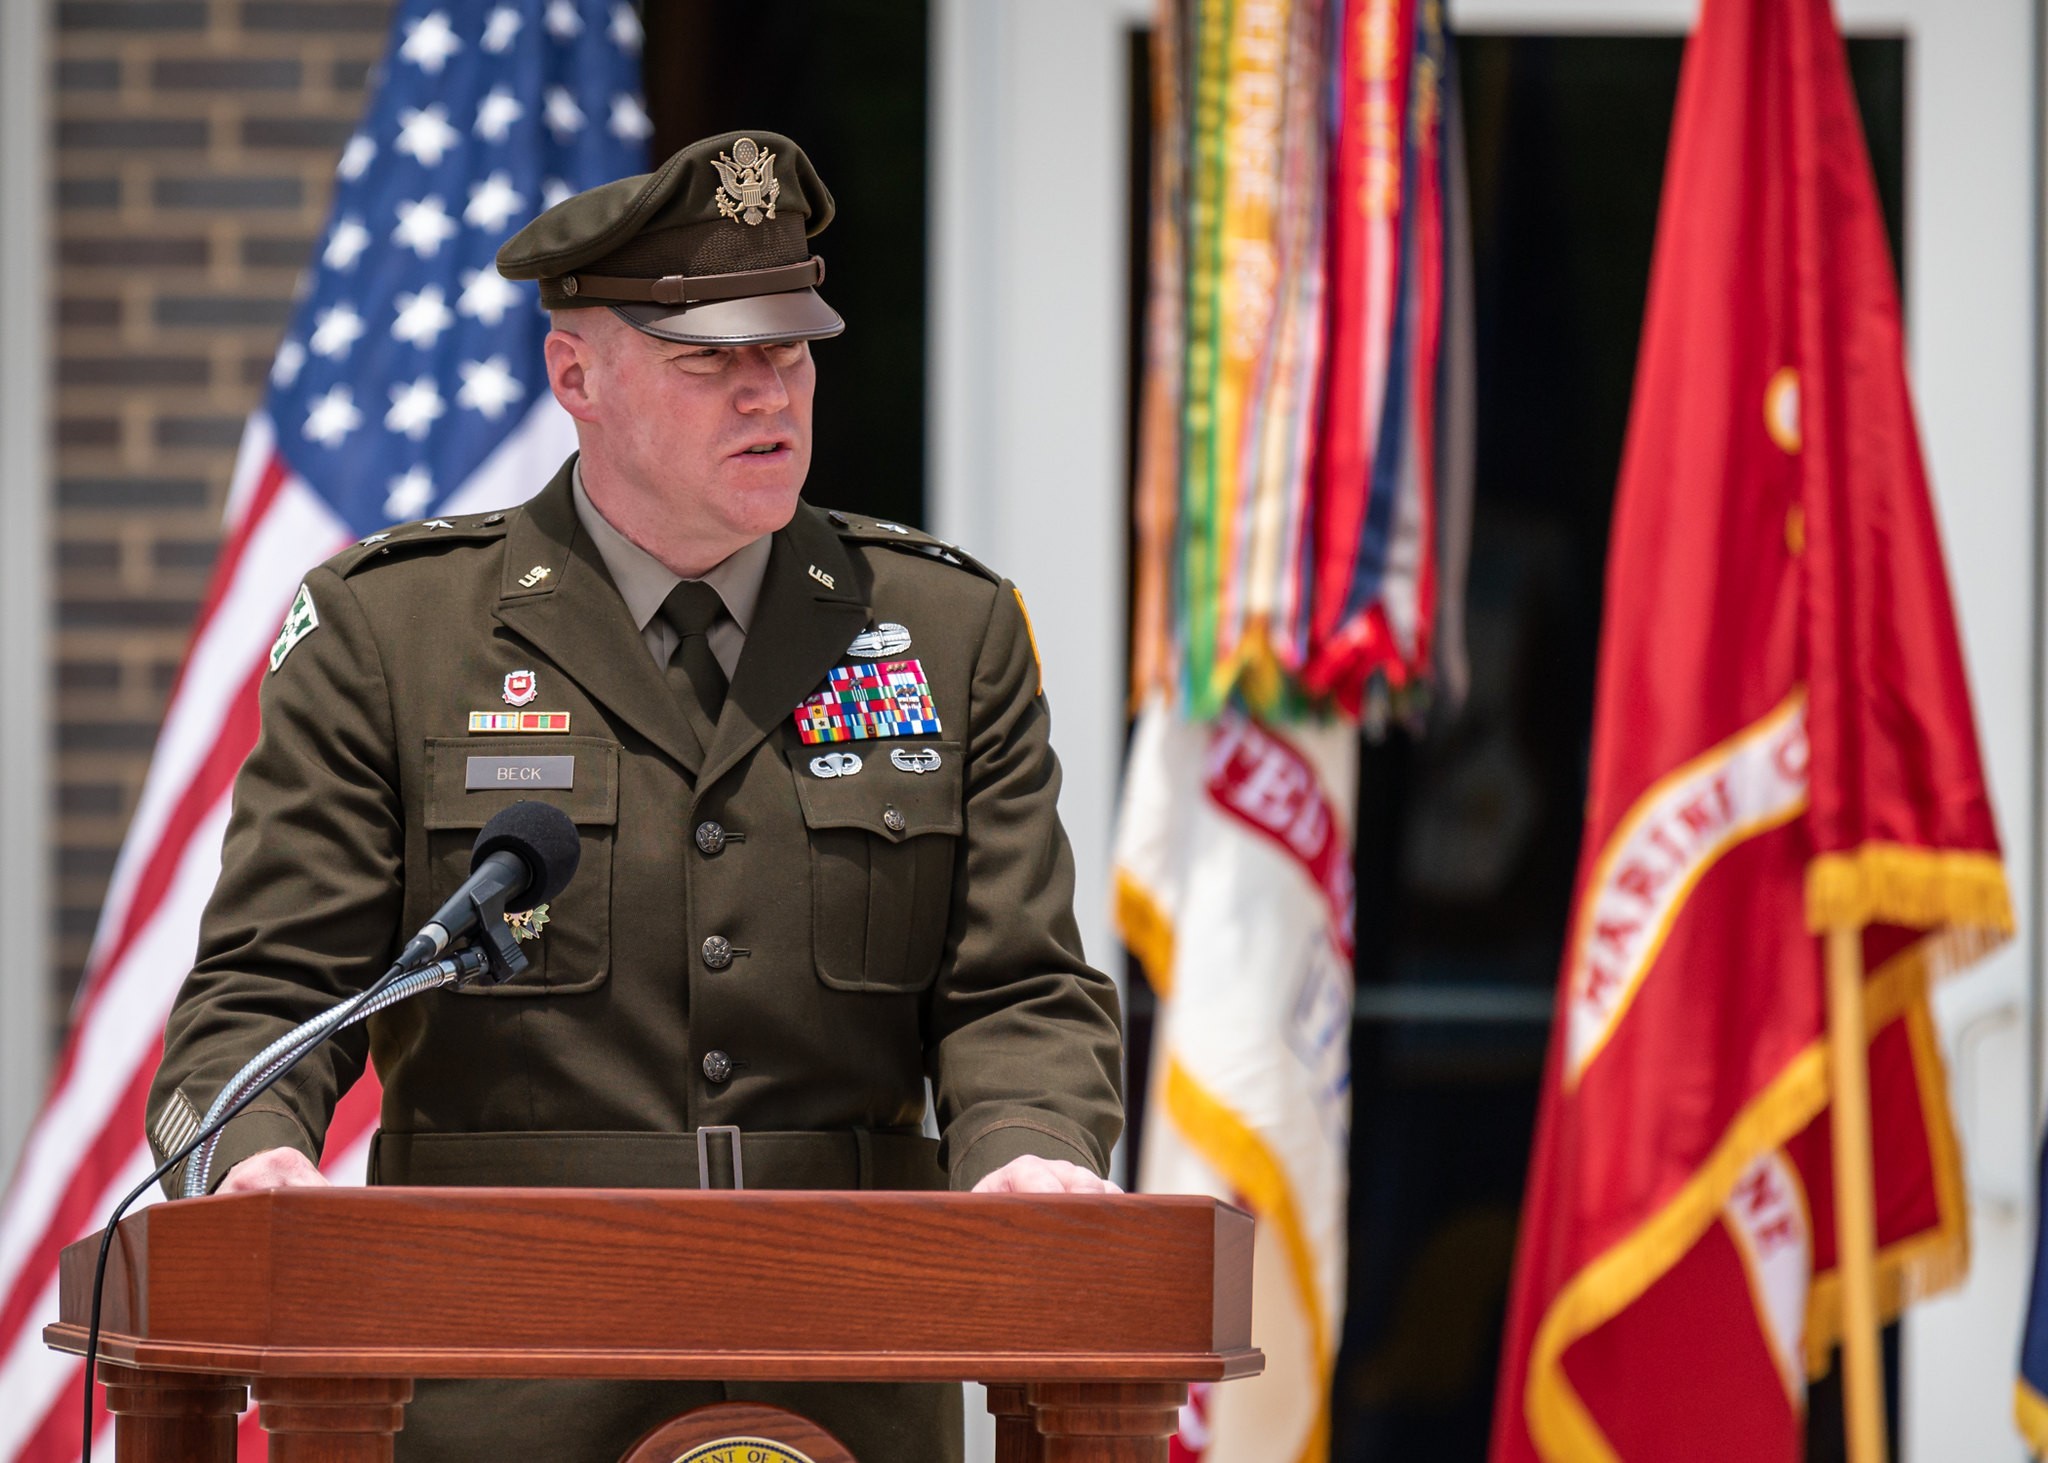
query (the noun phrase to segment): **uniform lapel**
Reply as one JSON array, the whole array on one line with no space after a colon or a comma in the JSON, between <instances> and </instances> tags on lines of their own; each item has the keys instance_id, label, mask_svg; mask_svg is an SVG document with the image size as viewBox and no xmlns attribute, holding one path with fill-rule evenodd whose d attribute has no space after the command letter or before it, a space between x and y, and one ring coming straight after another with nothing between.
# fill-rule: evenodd
<instances>
[{"instance_id":1,"label":"uniform lapel","mask_svg":"<svg viewBox=\"0 0 2048 1463\"><path fill-rule=\"evenodd\" d=\"M843 660L853 639L866 625L868 605L851 560L838 537L818 511L800 503L793 521L774 537L761 595L698 787L707 788L742 759L822 683L828 671Z\"/></svg>"},{"instance_id":2,"label":"uniform lapel","mask_svg":"<svg viewBox=\"0 0 2048 1463\"><path fill-rule=\"evenodd\" d=\"M703 760L702 750L610 578L598 550L577 522L571 491L571 468L566 464L551 483L525 505L508 526L503 580L496 615L504 625L549 657L559 671L683 765L694 778Z\"/></svg>"}]
</instances>

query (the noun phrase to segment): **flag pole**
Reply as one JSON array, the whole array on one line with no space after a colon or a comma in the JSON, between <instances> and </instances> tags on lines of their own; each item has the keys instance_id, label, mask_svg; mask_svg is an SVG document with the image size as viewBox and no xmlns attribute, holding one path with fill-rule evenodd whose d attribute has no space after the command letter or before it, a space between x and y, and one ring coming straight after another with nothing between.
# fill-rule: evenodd
<instances>
[{"instance_id":1,"label":"flag pole","mask_svg":"<svg viewBox=\"0 0 2048 1463\"><path fill-rule=\"evenodd\" d=\"M1831 927L1825 935L1830 1064L1832 1081L1831 1124L1834 1158L1837 1258L1841 1298L1841 1348L1845 1429L1848 1463L1885 1463L1887 1455L1884 1384L1880 1358L1876 1287L1874 1185L1861 926Z\"/></svg>"}]
</instances>

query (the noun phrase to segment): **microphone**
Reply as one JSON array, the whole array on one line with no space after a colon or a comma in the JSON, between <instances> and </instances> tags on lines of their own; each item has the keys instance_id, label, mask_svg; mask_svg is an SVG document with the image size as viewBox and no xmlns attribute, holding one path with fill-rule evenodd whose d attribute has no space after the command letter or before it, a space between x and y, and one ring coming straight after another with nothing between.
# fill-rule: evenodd
<instances>
[{"instance_id":1,"label":"microphone","mask_svg":"<svg viewBox=\"0 0 2048 1463\"><path fill-rule=\"evenodd\" d=\"M569 815L552 805L528 800L516 802L502 809L482 828L473 846L470 876L400 952L398 966L406 969L438 957L452 939L467 933L486 917L493 921L505 913L524 912L557 896L573 877L580 859L580 841Z\"/></svg>"}]
</instances>

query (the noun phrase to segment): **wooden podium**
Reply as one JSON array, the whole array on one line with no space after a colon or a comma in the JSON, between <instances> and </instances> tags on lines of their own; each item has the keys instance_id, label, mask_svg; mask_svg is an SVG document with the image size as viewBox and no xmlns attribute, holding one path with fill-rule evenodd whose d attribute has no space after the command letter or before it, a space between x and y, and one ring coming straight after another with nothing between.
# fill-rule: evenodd
<instances>
[{"instance_id":1,"label":"wooden podium","mask_svg":"<svg viewBox=\"0 0 2048 1463\"><path fill-rule=\"evenodd\" d=\"M102 1367L121 1463L233 1463L235 1420L252 1386L276 1463L388 1463L415 1377L536 1377L985 1382L998 1423L998 1463L1164 1463L1188 1383L1256 1375L1264 1359L1250 1344L1252 1219L1229 1206L1198 1197L521 1189L288 1189L159 1205L122 1222L110 1255L103 1304ZM98 1235L63 1251L59 1319L43 1333L52 1348L83 1353Z\"/></svg>"}]
</instances>

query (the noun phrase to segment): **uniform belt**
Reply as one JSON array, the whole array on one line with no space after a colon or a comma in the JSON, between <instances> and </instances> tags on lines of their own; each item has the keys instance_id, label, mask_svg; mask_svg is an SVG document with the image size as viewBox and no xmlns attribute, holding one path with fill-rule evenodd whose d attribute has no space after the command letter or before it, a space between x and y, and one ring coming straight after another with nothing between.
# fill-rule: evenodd
<instances>
[{"instance_id":1,"label":"uniform belt","mask_svg":"<svg viewBox=\"0 0 2048 1463\"><path fill-rule=\"evenodd\" d=\"M382 1185L660 1188L733 1188L732 1144L715 1133L708 1144L709 1183L700 1181L697 1135L684 1133L595 1131L416 1133L379 1132L371 1142L369 1182ZM948 1182L937 1160L937 1142L916 1132L846 1130L835 1132L744 1131L738 1139L746 1186L751 1189L838 1189L943 1190Z\"/></svg>"}]
</instances>

